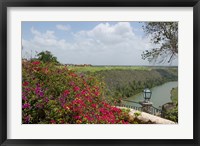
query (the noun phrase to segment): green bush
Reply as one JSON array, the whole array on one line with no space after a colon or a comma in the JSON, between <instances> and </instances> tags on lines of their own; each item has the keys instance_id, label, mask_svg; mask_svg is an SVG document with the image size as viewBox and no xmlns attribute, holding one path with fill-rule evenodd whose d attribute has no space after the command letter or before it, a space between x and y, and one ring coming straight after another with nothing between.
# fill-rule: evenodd
<instances>
[{"instance_id":1,"label":"green bush","mask_svg":"<svg viewBox=\"0 0 200 146\"><path fill-rule=\"evenodd\" d=\"M166 112L165 117L167 119L171 120L175 122L178 122L178 102L175 107L172 109Z\"/></svg>"}]
</instances>

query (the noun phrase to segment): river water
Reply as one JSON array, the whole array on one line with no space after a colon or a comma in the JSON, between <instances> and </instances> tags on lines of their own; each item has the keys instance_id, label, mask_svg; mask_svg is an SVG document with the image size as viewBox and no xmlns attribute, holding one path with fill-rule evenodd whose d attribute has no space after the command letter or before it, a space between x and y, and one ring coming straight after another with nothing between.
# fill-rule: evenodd
<instances>
[{"instance_id":1,"label":"river water","mask_svg":"<svg viewBox=\"0 0 200 146\"><path fill-rule=\"evenodd\" d=\"M164 104L168 102L171 102L171 93L170 93L173 87L174 88L178 86L178 82L176 81L173 82L168 82L163 84L159 86L157 86L151 89L152 93L151 99L150 100L153 104L154 107L159 108ZM135 101L137 102L142 101L144 100L143 95L143 93L139 93L139 94L133 96L126 99L129 100ZM125 102L126 105L139 106L140 106L140 105L133 103L129 102Z\"/></svg>"}]
</instances>

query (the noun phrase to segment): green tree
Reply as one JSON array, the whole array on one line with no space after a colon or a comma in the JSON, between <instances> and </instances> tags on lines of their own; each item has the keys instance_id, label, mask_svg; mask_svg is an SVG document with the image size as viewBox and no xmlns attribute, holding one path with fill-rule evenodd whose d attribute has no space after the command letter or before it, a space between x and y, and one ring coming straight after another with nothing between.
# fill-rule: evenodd
<instances>
[{"instance_id":1,"label":"green tree","mask_svg":"<svg viewBox=\"0 0 200 146\"><path fill-rule=\"evenodd\" d=\"M58 59L54 56L52 54L50 51L43 51L38 54L37 55L38 58L37 59L45 63L47 62L60 63L56 60Z\"/></svg>"},{"instance_id":2,"label":"green tree","mask_svg":"<svg viewBox=\"0 0 200 146\"><path fill-rule=\"evenodd\" d=\"M149 63L150 62L154 61L158 63L163 63L167 61L169 63L170 63L177 57L178 53L178 22L145 22L143 26L143 28L146 34L147 35L151 38L151 42L157 45L155 46L158 46L149 50L145 50L142 55L142 59L148 59Z\"/></svg>"}]
</instances>

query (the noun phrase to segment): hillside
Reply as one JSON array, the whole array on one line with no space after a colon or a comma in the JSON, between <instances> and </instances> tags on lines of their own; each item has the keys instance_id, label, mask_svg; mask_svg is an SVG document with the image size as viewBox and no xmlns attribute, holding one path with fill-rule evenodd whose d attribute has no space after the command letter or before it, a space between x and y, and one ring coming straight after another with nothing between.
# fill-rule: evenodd
<instances>
[{"instance_id":1,"label":"hillside","mask_svg":"<svg viewBox=\"0 0 200 146\"><path fill-rule=\"evenodd\" d=\"M97 76L102 79L105 83L107 88L107 95L109 95L116 98L124 98L132 96L140 92L145 88L151 88L162 84L166 82L173 81L177 81L178 79L178 68L176 67L146 67L140 66L142 67L136 66L107 66L95 67L91 66L89 67L69 67L70 69L75 71L81 74L89 74Z\"/></svg>"}]
</instances>

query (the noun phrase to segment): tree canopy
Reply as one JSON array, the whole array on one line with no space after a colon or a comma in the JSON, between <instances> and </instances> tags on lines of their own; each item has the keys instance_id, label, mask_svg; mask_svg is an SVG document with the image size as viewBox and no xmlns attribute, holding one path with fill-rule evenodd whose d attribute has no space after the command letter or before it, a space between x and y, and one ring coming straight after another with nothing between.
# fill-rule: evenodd
<instances>
[{"instance_id":1,"label":"tree canopy","mask_svg":"<svg viewBox=\"0 0 200 146\"><path fill-rule=\"evenodd\" d=\"M43 51L37 54L38 59L37 57L37 59L45 63L49 62L60 63L56 60L58 59L54 56L52 54L50 51Z\"/></svg>"},{"instance_id":2,"label":"tree canopy","mask_svg":"<svg viewBox=\"0 0 200 146\"><path fill-rule=\"evenodd\" d=\"M142 55L142 59L148 59L149 62L164 63L167 61L169 63L170 63L175 59L177 58L178 52L178 22L145 22L143 26L143 28L147 36L148 35L150 38L152 43L154 43L156 47L144 51Z\"/></svg>"}]
</instances>

